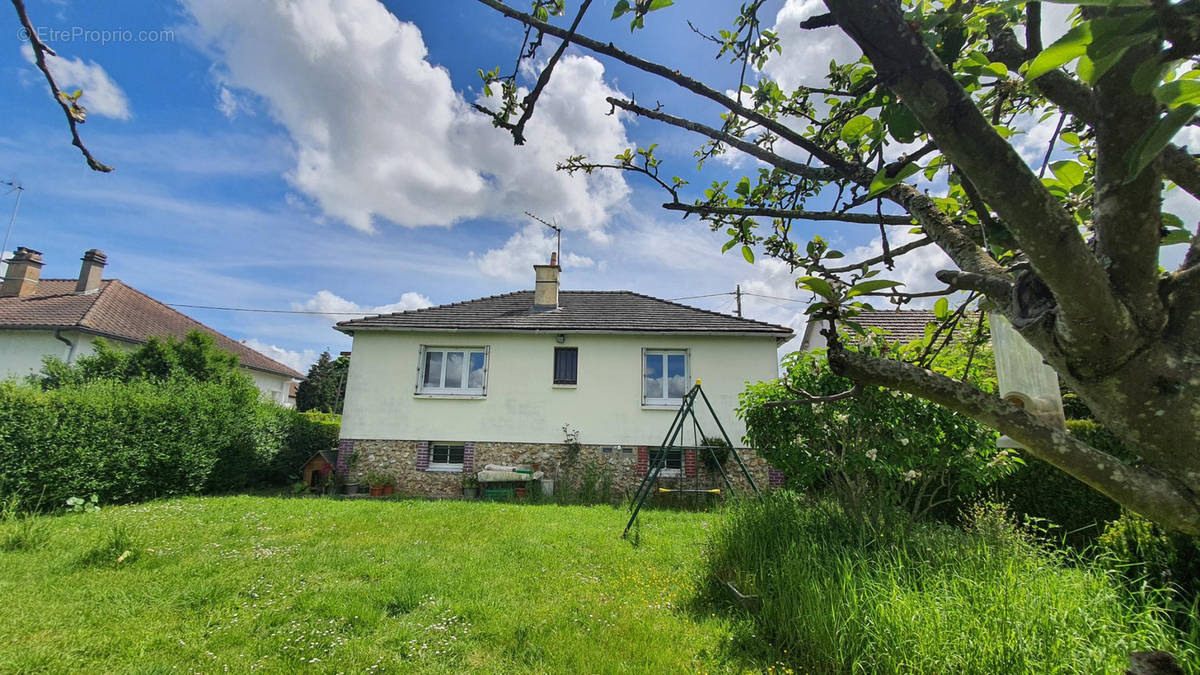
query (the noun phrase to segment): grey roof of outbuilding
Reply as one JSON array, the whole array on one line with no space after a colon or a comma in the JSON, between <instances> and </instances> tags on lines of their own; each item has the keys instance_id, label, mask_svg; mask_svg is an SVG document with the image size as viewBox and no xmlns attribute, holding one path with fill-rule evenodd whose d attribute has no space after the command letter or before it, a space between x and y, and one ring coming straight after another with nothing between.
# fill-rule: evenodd
<instances>
[{"instance_id":1,"label":"grey roof of outbuilding","mask_svg":"<svg viewBox=\"0 0 1200 675\"><path fill-rule=\"evenodd\" d=\"M771 335L784 341L793 337L793 331L786 327L696 308L628 291L562 291L559 295L559 306L556 310L534 312L532 290L511 293L433 307L339 322L336 329L351 334L358 330L387 330L398 331L421 330L474 331L684 333L703 334L752 334Z\"/></svg>"},{"instance_id":2,"label":"grey roof of outbuilding","mask_svg":"<svg viewBox=\"0 0 1200 675\"><path fill-rule=\"evenodd\" d=\"M897 340L902 343L907 343L924 337L926 324L937 321L933 311L927 310L892 310L890 311L864 311L855 316L852 320L866 327L878 327L890 333L890 338Z\"/></svg>"}]
</instances>

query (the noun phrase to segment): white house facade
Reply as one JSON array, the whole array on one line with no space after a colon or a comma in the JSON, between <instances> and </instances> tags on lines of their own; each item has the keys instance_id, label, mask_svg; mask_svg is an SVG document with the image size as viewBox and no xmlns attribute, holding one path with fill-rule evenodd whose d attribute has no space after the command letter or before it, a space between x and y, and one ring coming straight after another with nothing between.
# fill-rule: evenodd
<instances>
[{"instance_id":1,"label":"white house facade","mask_svg":"<svg viewBox=\"0 0 1200 675\"><path fill-rule=\"evenodd\" d=\"M726 433L740 447L745 430L733 412L747 384L777 376L777 346L792 336L790 329L697 309L625 291L558 291L558 266L538 265L538 289L337 324L354 339L343 417L340 469L356 479L371 471L393 474L400 489L431 496L454 496L462 475L487 464L538 465L549 475L563 469L569 433L581 444L583 461L604 466L616 487L633 486L645 472L651 449L661 445L685 394L698 379ZM669 459L679 478L701 478L694 451L682 451ZM698 414L704 436L721 435L706 408ZM751 463L763 486L772 481L766 463L753 457ZM700 444L691 426L681 441L685 445Z\"/></svg>"}]
</instances>

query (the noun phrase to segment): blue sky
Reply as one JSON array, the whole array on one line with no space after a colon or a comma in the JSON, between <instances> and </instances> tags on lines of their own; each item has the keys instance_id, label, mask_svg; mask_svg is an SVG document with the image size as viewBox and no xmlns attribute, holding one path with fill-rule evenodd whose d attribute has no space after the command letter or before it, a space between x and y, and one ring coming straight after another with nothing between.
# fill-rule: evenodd
<instances>
[{"instance_id":1,"label":"blue sky","mask_svg":"<svg viewBox=\"0 0 1200 675\"><path fill-rule=\"evenodd\" d=\"M717 125L716 109L637 71L569 49L529 128L530 143L520 149L468 106L481 95L476 68L510 70L522 36L519 26L471 0L433 3L367 0L293 0L269 3L228 0L129 1L27 0L29 15L63 59L51 64L64 86L81 87L91 116L80 132L95 156L117 168L108 176L89 171L70 141L62 116L27 57L11 10L0 73L6 94L0 101L0 178L18 181L25 189L9 248L21 245L44 251L46 277L73 277L83 251L96 246L109 254L106 276L119 278L164 302L268 309L338 311L415 308L533 287L531 264L544 260L554 245L547 231L520 214L526 209L564 225L564 289L627 289L668 298L743 290L804 301L788 272L770 260L748 265L736 252L720 255L722 239L694 220L684 221L657 208L665 193L634 176L567 177L553 163L576 152L606 158L633 144L659 143L666 174L694 179L695 194L712 180L733 179L754 166L743 158L712 162L698 175L692 155L701 139L655 123L608 115L604 95L623 94ZM737 70L713 59L713 47L692 33L675 9L653 16L646 30L630 36L626 21L609 22L612 1L603 0L583 24L586 33L679 68L724 89L736 86ZM195 318L303 370L319 351L349 349L349 339L330 328L334 318L184 309ZM766 71L786 86L815 81L833 57L857 56L851 44L831 32L803 35L797 24L818 5L812 0L777 0L764 12L784 37L784 53ZM746 316L801 327L803 303L748 296ZM730 25L731 2L689 0L687 14L710 32ZM845 250L872 246L873 229L852 225L832 230L813 226ZM946 261L928 254L898 272L915 289ZM732 296L687 301L709 309L732 311ZM12 204L12 194L0 201L5 223Z\"/></svg>"}]
</instances>

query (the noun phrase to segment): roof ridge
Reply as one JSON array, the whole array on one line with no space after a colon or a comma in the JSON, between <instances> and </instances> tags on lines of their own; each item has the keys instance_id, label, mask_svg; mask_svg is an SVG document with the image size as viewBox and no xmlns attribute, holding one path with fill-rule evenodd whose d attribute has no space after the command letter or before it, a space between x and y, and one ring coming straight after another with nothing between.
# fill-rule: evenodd
<instances>
[{"instance_id":1,"label":"roof ridge","mask_svg":"<svg viewBox=\"0 0 1200 675\"><path fill-rule=\"evenodd\" d=\"M104 297L107 290L113 282L120 283L118 279L101 279L102 285L94 295L96 297L75 323L79 327L84 325ZM78 294L82 296L87 294Z\"/></svg>"},{"instance_id":2,"label":"roof ridge","mask_svg":"<svg viewBox=\"0 0 1200 675\"><path fill-rule=\"evenodd\" d=\"M654 300L662 303L689 309L739 321L757 324L774 328L778 328L794 332L792 329L776 324L772 324L767 322L731 315L725 314L711 310L696 307L631 291L626 292L636 296Z\"/></svg>"},{"instance_id":3,"label":"roof ridge","mask_svg":"<svg viewBox=\"0 0 1200 675\"><path fill-rule=\"evenodd\" d=\"M359 318L349 319L337 322L335 325L372 318L379 318L400 315L413 315L438 309L460 306L472 303L487 300L491 300L526 293L531 293L534 291L526 290L521 290L511 292L486 296L414 309L394 312L383 313L367 314Z\"/></svg>"}]
</instances>

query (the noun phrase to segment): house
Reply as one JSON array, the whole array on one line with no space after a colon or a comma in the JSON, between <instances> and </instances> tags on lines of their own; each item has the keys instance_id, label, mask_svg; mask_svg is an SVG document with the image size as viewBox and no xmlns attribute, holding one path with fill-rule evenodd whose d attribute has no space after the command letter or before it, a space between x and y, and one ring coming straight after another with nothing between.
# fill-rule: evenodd
<instances>
[{"instance_id":1,"label":"house","mask_svg":"<svg viewBox=\"0 0 1200 675\"><path fill-rule=\"evenodd\" d=\"M21 247L10 259L0 291L0 378L23 377L40 371L44 356L56 356L71 364L79 357L93 352L93 338L102 337L115 347L132 350L152 336L173 336L181 338L194 329L213 335L218 347L237 355L243 368L266 397L287 406L293 381L304 378L301 374L157 301L116 279L102 279L102 273L108 259L102 251L91 249L84 254L78 279L40 279L40 272L44 263L40 252Z\"/></svg>"},{"instance_id":2,"label":"house","mask_svg":"<svg viewBox=\"0 0 1200 675\"><path fill-rule=\"evenodd\" d=\"M932 310L897 310L887 311L863 311L854 317L854 321L867 328L876 327L884 330L888 341L897 341L904 344L924 337L926 325L938 321ZM826 322L822 320L810 319L805 328L798 351L808 351L826 347L827 341L820 331L826 328Z\"/></svg>"},{"instance_id":3,"label":"house","mask_svg":"<svg viewBox=\"0 0 1200 675\"><path fill-rule=\"evenodd\" d=\"M604 469L616 493L632 492L648 471L652 448L660 447L685 394L699 378L731 440L739 446L746 431L733 412L747 383L777 377L777 347L794 336L789 328L698 309L628 291L559 291L559 268L553 257L550 265L535 265L535 289L416 310L339 322L335 328L354 338L343 414L338 470L354 481L371 471L395 475L398 491L441 498L459 495L462 476L489 465L537 465L550 477L562 481L574 462ZM694 450L678 450L667 457L667 479L716 483ZM783 479L751 451L740 450L760 488ZM720 434L705 410L698 415L705 435ZM682 444L697 445L700 440L690 428ZM578 434L578 450L568 443L568 434Z\"/></svg>"}]
</instances>

